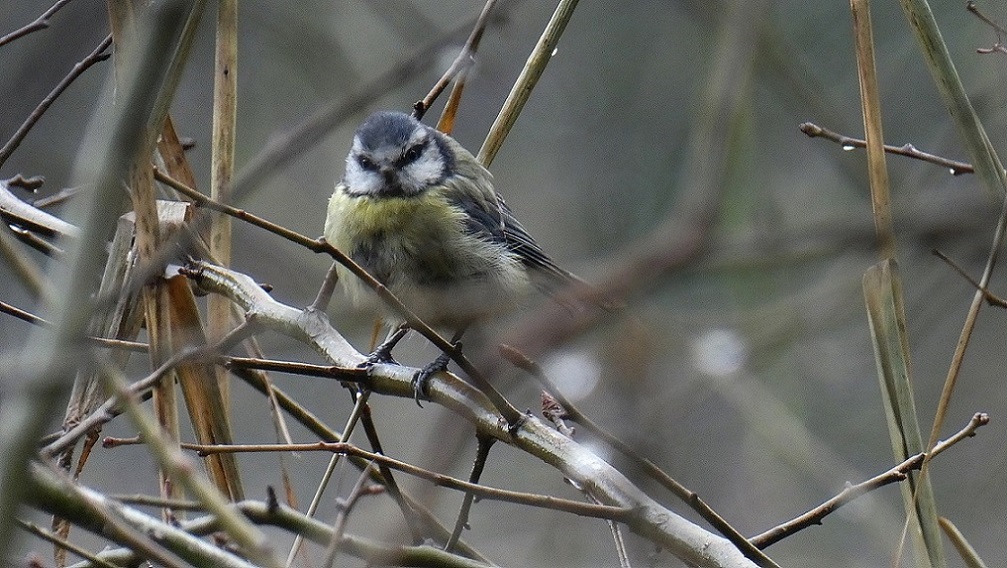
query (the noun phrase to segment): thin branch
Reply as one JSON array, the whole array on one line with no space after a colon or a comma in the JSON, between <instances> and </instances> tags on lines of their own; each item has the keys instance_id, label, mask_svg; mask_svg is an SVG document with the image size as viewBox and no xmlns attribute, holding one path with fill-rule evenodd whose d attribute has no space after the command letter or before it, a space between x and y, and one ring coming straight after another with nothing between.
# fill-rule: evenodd
<instances>
[{"instance_id":1,"label":"thin branch","mask_svg":"<svg viewBox=\"0 0 1007 568\"><path fill-rule=\"evenodd\" d=\"M982 287L956 263L941 251L933 248L932 253L947 264L978 291L982 293L988 303L992 306L1003 308L1007 308L1007 301L994 294L987 289Z\"/></svg>"},{"instance_id":2,"label":"thin branch","mask_svg":"<svg viewBox=\"0 0 1007 568\"><path fill-rule=\"evenodd\" d=\"M613 542L615 549L616 555L619 561L620 568L632 568L629 558L624 538L618 524L610 520L605 521L609 528L613 538ZM597 500L585 493L585 498L592 503L597 503Z\"/></svg>"},{"instance_id":3,"label":"thin branch","mask_svg":"<svg viewBox=\"0 0 1007 568\"><path fill-rule=\"evenodd\" d=\"M971 164L946 158L918 150L911 144L907 143L902 146L883 145L885 152L923 161L947 168L952 176L975 173ZM840 144L843 150L852 150L856 148L866 148L866 141L861 139L853 138L843 135L809 122L799 124L800 131L812 138L822 138Z\"/></svg>"},{"instance_id":4,"label":"thin branch","mask_svg":"<svg viewBox=\"0 0 1007 568\"><path fill-rule=\"evenodd\" d=\"M39 198L29 202L32 206L38 209L45 209L61 203L72 198L84 188L81 186L74 186L61 189L57 192L49 196Z\"/></svg>"},{"instance_id":5,"label":"thin branch","mask_svg":"<svg viewBox=\"0 0 1007 568\"><path fill-rule=\"evenodd\" d=\"M400 509L414 544L420 544L426 536L421 529L421 524L409 504L403 496L402 491L391 469L382 463L377 465L384 482L384 486L387 490L389 495ZM373 452L380 454L385 454L372 414L371 404L366 403L362 406L361 419L361 424ZM362 393L354 393L350 391L357 396L362 396Z\"/></svg>"},{"instance_id":6,"label":"thin branch","mask_svg":"<svg viewBox=\"0 0 1007 568\"><path fill-rule=\"evenodd\" d=\"M985 413L976 413L965 427L946 440L935 445L929 455L924 452L910 457L898 465L883 473L855 485L848 486L840 493L806 513L792 520L751 538L750 542L759 548L763 549L799 531L814 525L820 525L825 517L841 507L869 492L889 484L904 481L910 471L921 469L923 464L965 438L974 436L977 429L989 423L989 416Z\"/></svg>"},{"instance_id":7,"label":"thin branch","mask_svg":"<svg viewBox=\"0 0 1007 568\"><path fill-rule=\"evenodd\" d=\"M33 193L43 186L45 182L44 176L32 176L26 179L22 174L18 174L13 177L3 181L9 187L16 187L27 191Z\"/></svg>"},{"instance_id":8,"label":"thin branch","mask_svg":"<svg viewBox=\"0 0 1007 568\"><path fill-rule=\"evenodd\" d=\"M147 352L148 346L146 343L90 336L86 339L106 348L126 350L136 352ZM54 328L53 324L47 320L10 304L0 301L0 312L8 314L29 323L43 327Z\"/></svg>"},{"instance_id":9,"label":"thin branch","mask_svg":"<svg viewBox=\"0 0 1007 568\"><path fill-rule=\"evenodd\" d=\"M334 525L331 538L326 550L322 566L326 568L331 568L340 549L340 545L352 510L361 497L365 495L366 484L374 462L372 460L363 470L346 498L337 500L338 511Z\"/></svg>"},{"instance_id":10,"label":"thin branch","mask_svg":"<svg viewBox=\"0 0 1007 568\"><path fill-rule=\"evenodd\" d=\"M49 18L62 8L73 0L58 0L56 3L44 12L32 22L12 32L0 37L0 46L4 45L27 35L31 33L45 29L49 27Z\"/></svg>"},{"instance_id":11,"label":"thin branch","mask_svg":"<svg viewBox=\"0 0 1007 568\"><path fill-rule=\"evenodd\" d=\"M7 227L17 240L50 258L59 259L63 259L65 255L65 250L45 240L33 232L18 225L10 224Z\"/></svg>"},{"instance_id":12,"label":"thin branch","mask_svg":"<svg viewBox=\"0 0 1007 568\"><path fill-rule=\"evenodd\" d=\"M335 365L320 365L298 362L231 356L219 356L218 358L227 369L255 369L307 376L327 378L343 381L361 383L366 381L368 374L366 369L357 367L343 367Z\"/></svg>"},{"instance_id":13,"label":"thin branch","mask_svg":"<svg viewBox=\"0 0 1007 568\"><path fill-rule=\"evenodd\" d=\"M334 262L330 267L316 296L310 305L308 309L323 311L327 310L329 304L333 293L338 282L338 275L337 264Z\"/></svg>"},{"instance_id":14,"label":"thin branch","mask_svg":"<svg viewBox=\"0 0 1007 568\"><path fill-rule=\"evenodd\" d=\"M1007 32L1004 27L999 24L981 12L978 8L977 3L973 0L969 0L966 5L966 9L995 31L997 39L994 45L989 48L977 48L977 53L986 54L997 52L1007 54L1007 49L1004 45L1002 39Z\"/></svg>"},{"instance_id":15,"label":"thin branch","mask_svg":"<svg viewBox=\"0 0 1007 568\"><path fill-rule=\"evenodd\" d=\"M206 511L205 504L193 500L177 499L169 499L159 496L155 496L143 494L131 494L127 495L123 494L117 495L112 493L109 498L121 503L126 504L151 507L161 509L171 509L191 511Z\"/></svg>"},{"instance_id":16,"label":"thin branch","mask_svg":"<svg viewBox=\"0 0 1007 568\"><path fill-rule=\"evenodd\" d=\"M466 493L463 499L462 505L458 514L454 528L450 537L444 547L444 551L451 552L461 535L463 529L468 528L468 520L471 508L475 498L475 493ZM487 461L490 449L495 441L493 438L484 436L477 436L477 453L470 473L469 482L474 484L478 484Z\"/></svg>"},{"instance_id":17,"label":"thin branch","mask_svg":"<svg viewBox=\"0 0 1007 568\"><path fill-rule=\"evenodd\" d=\"M1002 26L981 12L978 8L977 3L973 0L969 0L966 5L966 9L992 28L999 35L1007 35L1007 30Z\"/></svg>"},{"instance_id":18,"label":"thin branch","mask_svg":"<svg viewBox=\"0 0 1007 568\"><path fill-rule=\"evenodd\" d=\"M309 517L313 517L321 503L324 491L333 475L342 455L337 453L332 455L314 493L313 497L305 513ZM370 395L370 391L366 390L359 394L354 401L354 406L345 424L341 438L341 442L345 442L350 439ZM286 560L286 566L292 566L295 558L303 542L303 537L299 534L292 544Z\"/></svg>"},{"instance_id":19,"label":"thin branch","mask_svg":"<svg viewBox=\"0 0 1007 568\"><path fill-rule=\"evenodd\" d=\"M97 568L120 568L115 565L99 557L94 553L75 544L60 536L42 528L35 524L17 518L16 523L26 531L60 548L70 552L90 562Z\"/></svg>"},{"instance_id":20,"label":"thin branch","mask_svg":"<svg viewBox=\"0 0 1007 568\"><path fill-rule=\"evenodd\" d=\"M301 452L322 451L355 456L385 464L389 467L431 482L438 486L472 493L482 499L495 500L566 512L582 516L626 522L634 516L635 512L632 508L603 505L597 505L543 495L500 489L472 483L456 478L433 472L387 456L367 451L351 444L339 442L333 443L319 442L306 444L289 444L210 445L184 444L184 448L195 450L201 455L207 455L213 453L263 452L284 451Z\"/></svg>"},{"instance_id":21,"label":"thin branch","mask_svg":"<svg viewBox=\"0 0 1007 568\"><path fill-rule=\"evenodd\" d=\"M472 31L461 50L447 70L423 99L414 103L412 116L420 121L436 99L455 77L465 73L474 63L474 58L484 33L489 23L489 17L498 0L487 0L473 27Z\"/></svg>"},{"instance_id":22,"label":"thin branch","mask_svg":"<svg viewBox=\"0 0 1007 568\"><path fill-rule=\"evenodd\" d=\"M105 53L112 43L112 36L109 35L86 57L75 65L72 69L40 103L10 139L0 150L0 166L2 166L27 135L31 129L59 96L82 74L95 64L109 58L111 54Z\"/></svg>"}]
</instances>

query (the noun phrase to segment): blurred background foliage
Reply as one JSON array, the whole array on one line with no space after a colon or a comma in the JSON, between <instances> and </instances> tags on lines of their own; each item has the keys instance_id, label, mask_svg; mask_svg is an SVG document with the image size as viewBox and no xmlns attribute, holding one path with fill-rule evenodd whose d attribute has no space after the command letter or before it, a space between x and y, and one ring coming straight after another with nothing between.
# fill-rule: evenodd
<instances>
[{"instance_id":1,"label":"blurred background foliage","mask_svg":"<svg viewBox=\"0 0 1007 568\"><path fill-rule=\"evenodd\" d=\"M855 137L863 136L848 5L777 0L744 27L758 38L749 53L751 74L732 78L743 108L717 140L727 144L725 183L712 196L714 220L695 255L631 293L630 316L617 318L543 358L549 372L579 398L582 408L700 495L747 536L769 529L893 464L860 286L863 271L876 260L864 153L801 135L796 125L807 120ZM707 117L703 97L730 2L637 0L630 2L581 2L545 74L492 167L498 188L535 238L562 264L590 280L600 281L689 196L686 156L708 152L690 137ZM483 3L469 0L306 0L302 2L246 2L239 7L238 170L275 137L325 107L363 91L380 74L457 27L466 31L425 68L375 96L368 109L406 109L423 96L453 58ZM968 175L954 177L938 166L889 156L900 265L903 271L918 406L924 431L928 428L973 289L929 251L938 247L977 277L988 250L1000 203ZM945 436L965 424L975 411L989 411L993 423L937 459L931 471L938 504L992 566L1007 555L1002 534L1007 482L1002 378L1005 313L984 308L951 405ZM957 159L966 158L897 3L875 2L873 14L886 140ZM50 89L108 33L104 1L75 0L53 18L51 27L0 48L0 139L6 140ZM589 566L615 562L603 523L497 503L476 504L466 539L505 565ZM859 500L812 528L771 547L767 552L783 566L870 567L889 565L905 518L898 490L890 486ZM454 136L475 152L554 7L550 2L510 0L486 33L463 99ZM320 235L326 203L362 112L348 117L319 142L270 176L238 205L306 235ZM104 63L85 74L60 97L1 170L0 176L45 175L44 196L71 185L74 160L111 64ZM464 478L475 445L469 428L440 408L416 409L411 400L372 400L391 455ZM998 38L956 1L932 6L960 73L995 147L1003 147L1005 57L975 53ZM236 222L234 267L274 286L273 296L292 305L309 304L330 262L273 236ZM200 188L209 187L214 18L205 17L171 110L178 132L196 142L189 154ZM554 470L500 444L491 456L485 483L578 498ZM81 479L97 487L115 478L114 492L156 491L154 467L140 447L98 451ZM333 424L342 424L349 398L328 382L278 375L276 382ZM237 442L273 441L265 400L239 385L233 403ZM256 497L280 482L276 457L240 457L247 493ZM5 33L34 19L52 4L45 0L0 3L0 23ZM321 455L298 455L288 461L304 503L328 458ZM370 325L345 308L337 296L332 323L365 350ZM0 263L3 300L36 312L42 309L5 263ZM27 341L29 325L6 316L0 328L0 356L9 357ZM500 381L518 408L538 407L537 389L516 372ZM369 499L354 515L350 531L379 527L395 510ZM281 337L264 337L273 358L314 360L315 355ZM679 565L630 534L631 552L638 565ZM447 519L459 500L407 479ZM421 364L432 352L414 337L399 360ZM979 4L993 17L1007 17L1003 3ZM132 435L127 426L111 424L106 434ZM348 470L340 486L345 491L356 475ZM659 494L638 472L629 476ZM692 518L684 504L663 500ZM331 498L319 516L332 518Z\"/></svg>"}]
</instances>

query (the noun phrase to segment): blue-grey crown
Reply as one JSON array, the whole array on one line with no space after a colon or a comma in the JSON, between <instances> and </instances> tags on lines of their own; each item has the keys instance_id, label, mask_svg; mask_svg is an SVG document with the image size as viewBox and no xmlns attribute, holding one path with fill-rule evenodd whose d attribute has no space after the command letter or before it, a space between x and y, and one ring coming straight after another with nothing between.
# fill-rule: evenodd
<instances>
[{"instance_id":1,"label":"blue-grey crown","mask_svg":"<svg viewBox=\"0 0 1007 568\"><path fill-rule=\"evenodd\" d=\"M357 128L356 135L363 147L368 150L374 150L386 146L404 146L408 141L411 135L417 128L423 125L406 113L387 111L381 111L371 115Z\"/></svg>"}]
</instances>

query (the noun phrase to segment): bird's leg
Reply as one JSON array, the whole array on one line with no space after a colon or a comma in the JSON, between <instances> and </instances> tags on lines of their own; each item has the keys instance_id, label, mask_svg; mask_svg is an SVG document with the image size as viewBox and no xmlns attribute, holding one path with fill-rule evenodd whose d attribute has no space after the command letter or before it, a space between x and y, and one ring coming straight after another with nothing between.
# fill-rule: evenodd
<instances>
[{"instance_id":1,"label":"bird's leg","mask_svg":"<svg viewBox=\"0 0 1007 568\"><path fill-rule=\"evenodd\" d=\"M435 360L424 366L421 370L417 372L412 381L415 402L421 407L420 400L421 397L425 398L427 383L432 376L440 372L446 371L448 365L451 360L452 353L442 351ZM451 343L455 351L460 350L461 346L460 340L467 326L463 326L452 336Z\"/></svg>"},{"instance_id":2,"label":"bird's leg","mask_svg":"<svg viewBox=\"0 0 1007 568\"><path fill-rule=\"evenodd\" d=\"M405 323L395 328L392 328L385 340L374 349L367 358L365 362L361 364L361 367L369 367L377 364L388 363L396 364L397 363L392 356L391 352L406 334L410 329Z\"/></svg>"}]
</instances>

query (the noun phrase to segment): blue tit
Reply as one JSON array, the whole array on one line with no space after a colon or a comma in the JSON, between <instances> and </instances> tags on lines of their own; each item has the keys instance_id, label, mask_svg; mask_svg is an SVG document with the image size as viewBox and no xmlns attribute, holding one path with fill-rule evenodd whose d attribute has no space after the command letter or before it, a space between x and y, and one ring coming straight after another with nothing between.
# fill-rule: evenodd
<instances>
[{"instance_id":1,"label":"blue tit","mask_svg":"<svg viewBox=\"0 0 1007 568\"><path fill-rule=\"evenodd\" d=\"M476 321L513 309L532 288L553 292L582 281L553 262L517 220L502 198L494 191L492 175L459 142L401 112L377 112L366 119L356 131L346 162L345 174L329 200L324 231L325 240L348 255L384 285L427 324L461 329ZM344 270L339 277L353 302L360 308L395 318L382 307L379 298L362 282Z\"/></svg>"}]
</instances>

